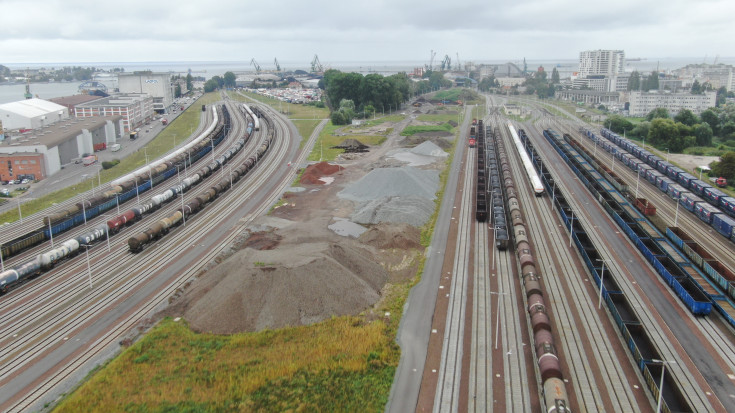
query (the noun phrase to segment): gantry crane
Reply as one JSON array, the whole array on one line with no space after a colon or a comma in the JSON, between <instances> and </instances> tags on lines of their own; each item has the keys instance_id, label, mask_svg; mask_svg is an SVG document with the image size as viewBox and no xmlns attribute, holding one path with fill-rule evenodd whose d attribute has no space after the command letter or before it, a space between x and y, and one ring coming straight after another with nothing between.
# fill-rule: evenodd
<instances>
[{"instance_id":1,"label":"gantry crane","mask_svg":"<svg viewBox=\"0 0 735 413\"><path fill-rule=\"evenodd\" d=\"M324 72L324 69L319 59L317 54L316 53L311 63L311 71L319 73Z\"/></svg>"},{"instance_id":2,"label":"gantry crane","mask_svg":"<svg viewBox=\"0 0 735 413\"><path fill-rule=\"evenodd\" d=\"M276 71L279 72L281 71L281 68L277 59L278 58L274 58L274 63L276 67Z\"/></svg>"},{"instance_id":3,"label":"gantry crane","mask_svg":"<svg viewBox=\"0 0 735 413\"><path fill-rule=\"evenodd\" d=\"M261 69L260 66L254 58L252 58L251 63L252 67L253 65L257 73L260 73Z\"/></svg>"}]
</instances>

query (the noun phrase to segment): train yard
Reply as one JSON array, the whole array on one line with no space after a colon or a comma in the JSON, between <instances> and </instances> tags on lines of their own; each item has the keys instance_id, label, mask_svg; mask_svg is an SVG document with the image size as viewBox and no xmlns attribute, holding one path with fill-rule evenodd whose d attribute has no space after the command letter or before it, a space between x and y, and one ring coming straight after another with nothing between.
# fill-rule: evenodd
<instances>
[{"instance_id":1,"label":"train yard","mask_svg":"<svg viewBox=\"0 0 735 413\"><path fill-rule=\"evenodd\" d=\"M280 193L278 189L290 182L290 172L281 167L297 154L289 127L282 118L270 114L260 119L268 121L235 153L230 153L233 168L219 167L211 171L208 181L203 181L204 193L226 179L227 189L205 208L136 255L129 253L128 238L173 214L202 195L186 192L174 202L164 203L130 227L124 227L106 243L103 238L74 258L60 261L48 272L30 281L3 297L3 310L1 348L0 385L5 389L0 404L2 411L23 411L47 395L48 389L67 386L113 349L122 336L154 309L165 304L178 288L190 281L257 215L266 210ZM202 162L211 162L223 157L239 137L244 137L252 116L246 117L240 106L226 99L223 104L233 117L225 145L218 145ZM55 239L57 245L79 236L115 217L115 213L101 215ZM161 184L145 195L140 194L140 203L144 204L180 183L174 174L172 183ZM8 269L49 247L38 246L3 263ZM239 182L229 178L243 163L250 166ZM41 216L27 218L27 223L41 220ZM254 156L264 158L256 164L249 160ZM188 172L191 177L200 166L195 165ZM269 142L267 155L261 148ZM69 203L81 202L77 198Z\"/></svg>"},{"instance_id":2,"label":"train yard","mask_svg":"<svg viewBox=\"0 0 735 413\"><path fill-rule=\"evenodd\" d=\"M658 411L733 411L735 368L732 361L735 336L729 322L730 310L721 313L689 311L697 300L679 301L677 295L690 284L671 290L649 262L649 256L640 252L599 202L602 196L589 190L589 179L576 175L561 157L548 140L555 128L592 152L595 146L578 123L548 117L543 109L542 127L532 123L522 124L520 152L510 150L507 157L516 184L482 170L477 151L493 152L476 131L457 146L464 158L452 222L439 290L427 357L417 403L417 411ZM698 216L677 208L675 201L645 181L637 182L637 176L619 161L612 166L627 190L652 201L659 209L658 215L672 226L678 222L678 243L700 253L700 263L709 262L723 274L733 267L733 248L730 240L719 235ZM526 227L520 238L527 237L538 271L530 270L527 254L512 247L520 242L516 219L508 218L511 241L507 250L498 249L493 213L497 204L493 181L516 192ZM498 97L488 97L490 104L484 120L488 143L495 139L513 148L513 129L492 104ZM541 305L525 280L540 280L547 305ZM724 308L727 287L711 296ZM611 155L598 147L600 162L610 167ZM548 357L559 359L560 370L549 369ZM559 379L554 388L545 388L550 378ZM523 161L524 155L530 157L533 171ZM552 334L542 332L547 324ZM532 171L542 179L535 181Z\"/></svg>"}]
</instances>

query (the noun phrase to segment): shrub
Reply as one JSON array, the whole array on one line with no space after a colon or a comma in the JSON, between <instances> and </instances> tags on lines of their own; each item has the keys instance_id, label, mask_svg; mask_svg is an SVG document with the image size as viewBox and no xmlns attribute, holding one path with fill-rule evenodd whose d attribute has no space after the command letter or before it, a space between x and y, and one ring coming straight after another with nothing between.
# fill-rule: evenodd
<instances>
[{"instance_id":1,"label":"shrub","mask_svg":"<svg viewBox=\"0 0 735 413\"><path fill-rule=\"evenodd\" d=\"M114 159L111 161L103 161L102 164L103 169L107 170L115 166L120 163L120 160L118 159Z\"/></svg>"}]
</instances>

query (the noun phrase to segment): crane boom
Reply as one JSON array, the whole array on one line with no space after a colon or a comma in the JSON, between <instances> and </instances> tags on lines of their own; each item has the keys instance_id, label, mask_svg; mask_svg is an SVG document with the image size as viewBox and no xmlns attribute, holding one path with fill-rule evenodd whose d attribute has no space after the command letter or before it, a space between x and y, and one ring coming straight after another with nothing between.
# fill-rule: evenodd
<instances>
[{"instance_id":1,"label":"crane boom","mask_svg":"<svg viewBox=\"0 0 735 413\"><path fill-rule=\"evenodd\" d=\"M260 73L261 69L260 66L254 58L252 58L251 63L251 65L253 65L256 71L256 73Z\"/></svg>"}]
</instances>

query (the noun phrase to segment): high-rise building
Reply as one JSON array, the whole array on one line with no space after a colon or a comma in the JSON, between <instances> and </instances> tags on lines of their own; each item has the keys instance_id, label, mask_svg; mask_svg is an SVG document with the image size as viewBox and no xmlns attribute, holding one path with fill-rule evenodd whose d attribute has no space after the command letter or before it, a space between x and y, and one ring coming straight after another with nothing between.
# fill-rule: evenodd
<instances>
[{"instance_id":1,"label":"high-rise building","mask_svg":"<svg viewBox=\"0 0 735 413\"><path fill-rule=\"evenodd\" d=\"M580 52L579 67L579 77L586 77L592 75L603 75L612 77L623 73L625 64L625 54L623 50L592 50Z\"/></svg>"}]
</instances>

